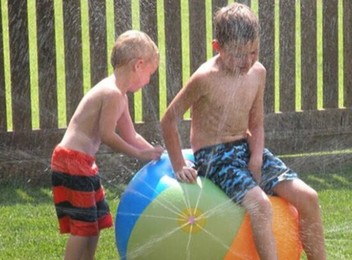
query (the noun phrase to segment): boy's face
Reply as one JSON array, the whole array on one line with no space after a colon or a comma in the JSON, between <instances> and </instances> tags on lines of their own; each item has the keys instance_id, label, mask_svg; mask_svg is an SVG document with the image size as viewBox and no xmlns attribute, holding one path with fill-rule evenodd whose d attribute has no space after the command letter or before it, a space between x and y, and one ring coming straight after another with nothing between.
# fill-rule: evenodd
<instances>
[{"instance_id":1,"label":"boy's face","mask_svg":"<svg viewBox=\"0 0 352 260\"><path fill-rule=\"evenodd\" d=\"M137 75L136 75L138 79L138 83L136 84L136 88L130 91L134 92L140 89L149 83L152 75L156 72L157 68L158 68L159 62L158 58L154 58L156 59L149 60L149 61L142 59L139 61L137 61L136 69Z\"/></svg>"},{"instance_id":2,"label":"boy's face","mask_svg":"<svg viewBox=\"0 0 352 260\"><path fill-rule=\"evenodd\" d=\"M226 44L222 48L218 47L218 51L222 60L226 70L230 72L242 75L247 74L250 69L253 65L258 59L259 51L259 39L254 41L250 41L246 43L239 43L235 44L235 43Z\"/></svg>"}]
</instances>

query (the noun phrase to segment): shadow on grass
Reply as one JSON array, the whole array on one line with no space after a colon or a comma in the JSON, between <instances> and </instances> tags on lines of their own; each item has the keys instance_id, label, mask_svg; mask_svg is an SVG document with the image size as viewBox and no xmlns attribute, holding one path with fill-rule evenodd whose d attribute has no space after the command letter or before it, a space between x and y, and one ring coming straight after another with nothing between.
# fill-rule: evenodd
<instances>
[{"instance_id":1,"label":"shadow on grass","mask_svg":"<svg viewBox=\"0 0 352 260\"><path fill-rule=\"evenodd\" d=\"M29 182L25 183L20 181L12 180L14 181L8 181L4 183L0 183L0 205L26 204L27 203L35 204L46 203L52 203L51 184L33 184ZM333 172L324 172L304 173L300 174L300 178L319 192L323 190L352 190L352 168L346 168ZM102 183L106 191L106 195L108 200L120 198L127 184L123 184L116 179L109 179L102 177Z\"/></svg>"},{"instance_id":2,"label":"shadow on grass","mask_svg":"<svg viewBox=\"0 0 352 260\"><path fill-rule=\"evenodd\" d=\"M0 207L1 205L5 206L17 204L28 204L26 203L34 204L49 203L53 203L53 201L50 184L41 184L19 181L15 180L0 183ZM125 184L121 184L118 180L111 180L102 178L102 182L103 186L106 191L106 196L108 200L112 200L120 197L124 190L126 186Z\"/></svg>"},{"instance_id":3,"label":"shadow on grass","mask_svg":"<svg viewBox=\"0 0 352 260\"><path fill-rule=\"evenodd\" d=\"M300 178L315 189L316 191L327 190L352 190L352 169L345 168L338 171L332 172L320 172L300 174Z\"/></svg>"},{"instance_id":4,"label":"shadow on grass","mask_svg":"<svg viewBox=\"0 0 352 260\"><path fill-rule=\"evenodd\" d=\"M42 186L27 184L29 183L24 183L13 181L12 182L0 183L0 205L26 204L27 203L35 204L46 203L51 203L52 201L51 191L50 187L42 185Z\"/></svg>"}]
</instances>

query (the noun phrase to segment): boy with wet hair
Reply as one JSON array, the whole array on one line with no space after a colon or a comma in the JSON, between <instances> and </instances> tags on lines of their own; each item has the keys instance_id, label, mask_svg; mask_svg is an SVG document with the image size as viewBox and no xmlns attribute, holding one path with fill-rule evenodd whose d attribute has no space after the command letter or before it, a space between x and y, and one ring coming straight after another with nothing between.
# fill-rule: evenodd
<instances>
[{"instance_id":1,"label":"boy with wet hair","mask_svg":"<svg viewBox=\"0 0 352 260\"><path fill-rule=\"evenodd\" d=\"M198 175L207 177L219 187L235 202L243 206L249 212L256 247L261 259L277 259L277 254L274 237L272 231L272 209L267 194L279 196L285 199L298 209L300 221L301 238L308 259L317 259L321 260L326 258L322 224L317 192L298 178L297 174L290 169L279 159L264 147L264 92L266 73L264 66L258 60L260 26L257 18L247 6L238 3L234 3L219 9L214 18L215 28L215 38L212 43L217 54L200 66L176 96L167 109L161 121L161 126L166 148L169 154L174 172L178 180L191 183L195 181ZM182 156L179 136L176 124L190 107L192 116L190 140L195 159L195 167L189 167Z\"/></svg>"},{"instance_id":2,"label":"boy with wet hair","mask_svg":"<svg viewBox=\"0 0 352 260\"><path fill-rule=\"evenodd\" d=\"M104 79L88 91L81 101L72 117L61 142L56 147L52 156L51 166L52 174L53 196L61 233L70 233L65 252L65 259L94 259L96 249L99 237L100 230L112 226L112 219L98 172L98 168L95 162L95 156L102 142L115 151L143 160L154 160L159 158L163 150L160 146L154 147L135 131L128 107L127 92L135 92L149 83L151 75L156 71L159 63L159 55L158 48L148 35L142 32L130 30L118 36L112 51L111 60L114 71L112 75Z\"/></svg>"}]
</instances>

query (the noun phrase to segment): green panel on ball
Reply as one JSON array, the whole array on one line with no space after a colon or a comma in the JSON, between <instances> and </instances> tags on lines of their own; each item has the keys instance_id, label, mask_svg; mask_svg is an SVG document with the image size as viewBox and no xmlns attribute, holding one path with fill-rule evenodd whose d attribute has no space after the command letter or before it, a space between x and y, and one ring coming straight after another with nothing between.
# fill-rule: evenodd
<instances>
[{"instance_id":1,"label":"green panel on ball","mask_svg":"<svg viewBox=\"0 0 352 260\"><path fill-rule=\"evenodd\" d=\"M166 259L170 260L175 259L220 259L224 257L238 231L243 219L244 213L244 209L234 203L217 187L208 179L198 178L197 184L178 183L176 180L166 176L165 178L169 178L170 187L163 192L152 201L141 215L138 220L133 230L128 243L127 255L127 259Z\"/></svg>"}]
</instances>

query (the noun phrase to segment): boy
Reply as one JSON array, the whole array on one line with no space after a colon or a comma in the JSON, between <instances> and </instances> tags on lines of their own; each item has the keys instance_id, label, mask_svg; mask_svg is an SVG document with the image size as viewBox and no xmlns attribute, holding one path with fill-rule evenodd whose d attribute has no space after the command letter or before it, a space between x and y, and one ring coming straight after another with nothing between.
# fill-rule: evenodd
<instances>
[{"instance_id":1,"label":"boy","mask_svg":"<svg viewBox=\"0 0 352 260\"><path fill-rule=\"evenodd\" d=\"M115 151L144 160L151 160L158 159L163 151L160 146L154 147L136 132L129 113L126 92L135 92L150 82L151 75L156 71L159 63L159 54L157 46L145 33L137 31L127 31L118 37L112 50L111 63L114 69L113 75L104 79L91 89L83 98L79 104L69 124L62 140L54 150L51 164L54 201L59 222L61 233L71 233L66 246L65 259L93 259L98 242L100 229L112 227L112 219L108 205L105 200L104 191L101 185L97 167L95 163L95 156L102 142Z\"/></svg>"},{"instance_id":2,"label":"boy","mask_svg":"<svg viewBox=\"0 0 352 260\"><path fill-rule=\"evenodd\" d=\"M233 201L242 205L249 212L256 247L261 259L278 259L271 225L272 219L272 211L270 202L266 194L275 194L285 199L295 206L299 212L300 217L301 237L305 251L309 259L325 259L324 238L317 193L310 187L298 178L296 173L289 169L277 158L264 148L264 130L263 123L264 115L263 102L266 71L262 64L258 62L259 40L260 25L256 17L246 5L234 3L217 11L214 19L215 33L215 38L212 43L215 50L218 54L200 66L172 101L161 121L161 126L166 148L169 154L173 169L178 180L186 182L194 182L197 175L207 177L223 190ZM192 118L190 140L195 159L195 169L188 166L182 156L177 127L177 122L190 107Z\"/></svg>"}]
</instances>

